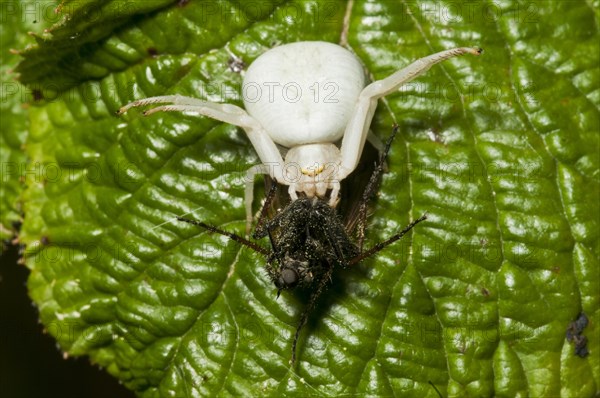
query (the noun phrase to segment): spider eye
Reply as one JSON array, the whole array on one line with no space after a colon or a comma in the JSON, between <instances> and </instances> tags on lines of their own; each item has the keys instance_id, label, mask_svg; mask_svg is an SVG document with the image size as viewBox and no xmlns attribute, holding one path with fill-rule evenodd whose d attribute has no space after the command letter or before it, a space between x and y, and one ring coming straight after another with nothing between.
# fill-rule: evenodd
<instances>
[{"instance_id":1,"label":"spider eye","mask_svg":"<svg viewBox=\"0 0 600 398\"><path fill-rule=\"evenodd\" d=\"M295 269L288 268L284 268L281 272L280 278L280 282L283 287L291 287L295 285L298 281L299 276Z\"/></svg>"}]
</instances>

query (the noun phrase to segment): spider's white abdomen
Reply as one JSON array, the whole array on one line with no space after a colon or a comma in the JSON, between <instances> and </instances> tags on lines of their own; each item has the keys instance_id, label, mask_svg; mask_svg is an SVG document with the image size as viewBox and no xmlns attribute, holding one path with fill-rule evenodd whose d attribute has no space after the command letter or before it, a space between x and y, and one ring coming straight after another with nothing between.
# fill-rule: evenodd
<instances>
[{"instance_id":1,"label":"spider's white abdomen","mask_svg":"<svg viewBox=\"0 0 600 398\"><path fill-rule=\"evenodd\" d=\"M337 45L325 42L297 42L274 48L259 56L246 71L242 89L245 109L226 103L218 103L177 95L164 95L137 100L120 108L118 114L125 113L128 109L149 104L164 104L145 111L145 115L163 111L192 112L241 127L245 130L262 163L248 170L246 188L246 213L249 227L252 217L252 182L256 174L269 174L277 183L289 186L288 190L291 200L299 199L298 192L309 198L329 196L329 206L335 207L339 199L341 182L357 167L379 99L391 93L428 70L431 66L450 58L467 53L479 55L482 49L464 47L445 50L417 60L382 80L376 81L365 87L365 76L361 62L352 53Z\"/></svg>"},{"instance_id":2,"label":"spider's white abdomen","mask_svg":"<svg viewBox=\"0 0 600 398\"><path fill-rule=\"evenodd\" d=\"M352 53L342 47L331 43L315 41L316 42L300 42L279 46L264 53L251 64L246 73L243 84L244 105L249 114L260 122L274 142L289 148L303 144L333 142L339 140L342 136L357 102L360 93L366 84L362 65Z\"/></svg>"}]
</instances>

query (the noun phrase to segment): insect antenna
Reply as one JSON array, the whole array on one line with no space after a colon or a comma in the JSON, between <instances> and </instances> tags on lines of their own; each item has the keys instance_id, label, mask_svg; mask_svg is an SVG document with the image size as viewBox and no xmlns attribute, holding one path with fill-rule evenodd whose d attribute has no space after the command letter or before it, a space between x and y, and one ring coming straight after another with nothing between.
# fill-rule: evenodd
<instances>
[{"instance_id":1,"label":"insect antenna","mask_svg":"<svg viewBox=\"0 0 600 398\"><path fill-rule=\"evenodd\" d=\"M360 251L362 251L365 235L367 213L368 207L368 203L379 184L379 179L384 169L384 164L389 152L392 143L399 129L399 125L395 124L393 126L392 132L386 143L385 147L380 156L379 161L375 168L363 193L358 213L358 243L357 245Z\"/></svg>"},{"instance_id":2,"label":"insect antenna","mask_svg":"<svg viewBox=\"0 0 600 398\"><path fill-rule=\"evenodd\" d=\"M246 239L245 238L234 233L229 232L199 221L188 219L181 217L177 217L177 220L189 223L203 228L211 232L220 234L225 236L251 249L256 252L261 254L269 258L270 252L253 242Z\"/></svg>"}]
</instances>

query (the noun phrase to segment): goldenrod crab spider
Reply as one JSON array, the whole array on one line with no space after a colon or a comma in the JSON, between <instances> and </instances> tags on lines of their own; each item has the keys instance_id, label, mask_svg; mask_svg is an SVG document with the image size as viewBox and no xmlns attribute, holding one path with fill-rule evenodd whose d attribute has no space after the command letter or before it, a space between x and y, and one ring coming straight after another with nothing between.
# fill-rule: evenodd
<instances>
[{"instance_id":1,"label":"goldenrod crab spider","mask_svg":"<svg viewBox=\"0 0 600 398\"><path fill-rule=\"evenodd\" d=\"M325 198L329 191L329 205L335 207L338 201L341 181L356 168L369 132L369 128L379 99L395 91L402 85L414 79L439 62L463 54L479 55L482 50L478 48L455 48L439 52L417 60L386 78L367 84L362 64L354 54L339 45L318 41L308 41L282 45L266 51L251 64L243 79L242 92L245 109L230 104L209 102L194 98L177 95L158 96L137 100L122 107L117 113L121 114L133 107L155 104L166 104L146 111L144 115L164 111L192 112L243 128L263 164L248 169L245 204L248 224L253 219L251 210L253 181L255 174L267 174L280 184L288 185L290 198L296 201L299 192L308 197ZM284 159L278 145L288 149ZM341 138L341 147L335 145Z\"/></svg>"}]
</instances>

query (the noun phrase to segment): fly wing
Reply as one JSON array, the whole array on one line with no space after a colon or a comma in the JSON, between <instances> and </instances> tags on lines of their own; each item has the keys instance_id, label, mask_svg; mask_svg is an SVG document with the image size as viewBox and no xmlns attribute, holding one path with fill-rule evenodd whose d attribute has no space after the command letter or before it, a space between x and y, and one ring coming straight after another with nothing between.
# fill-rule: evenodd
<instances>
[{"instance_id":1,"label":"fly wing","mask_svg":"<svg viewBox=\"0 0 600 398\"><path fill-rule=\"evenodd\" d=\"M338 264L345 266L348 260L356 256L359 252L357 247L352 242L341 219L337 214L335 210L329 206L327 202L320 200L314 205L311 215L312 220L310 223L310 228L309 233L320 241L325 249L326 253L323 260Z\"/></svg>"},{"instance_id":2,"label":"fly wing","mask_svg":"<svg viewBox=\"0 0 600 398\"><path fill-rule=\"evenodd\" d=\"M379 159L379 155L377 150L370 144L365 146L359 163L357 167L346 179L342 181L341 198L338 208L338 212L343 220L347 233L351 236L356 237L356 229L360 222L366 223L367 212L361 212L360 209L363 202L363 195L369 181Z\"/></svg>"}]
</instances>

